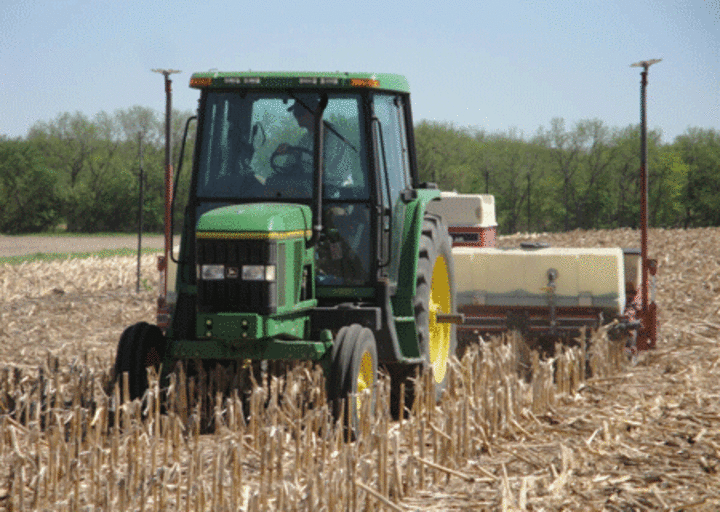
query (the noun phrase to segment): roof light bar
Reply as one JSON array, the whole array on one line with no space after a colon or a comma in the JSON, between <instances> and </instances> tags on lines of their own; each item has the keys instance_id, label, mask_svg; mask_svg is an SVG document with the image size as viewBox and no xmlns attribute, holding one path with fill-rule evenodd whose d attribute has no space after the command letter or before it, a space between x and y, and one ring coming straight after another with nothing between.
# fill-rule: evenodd
<instances>
[{"instance_id":1,"label":"roof light bar","mask_svg":"<svg viewBox=\"0 0 720 512\"><path fill-rule=\"evenodd\" d=\"M379 81L375 79L357 78L350 78L350 85L354 87L379 87Z\"/></svg>"},{"instance_id":2,"label":"roof light bar","mask_svg":"<svg viewBox=\"0 0 720 512\"><path fill-rule=\"evenodd\" d=\"M368 77L348 76L324 76L298 75L290 73L261 73L257 74L227 73L210 72L191 77L190 82L190 87L200 89L220 87L249 87L266 86L273 89L279 89L289 87L349 87L380 88L382 80L388 80L391 88L396 84L392 80L397 80L396 76L388 74L389 78L382 78L386 75L372 75ZM398 81L400 88L405 88L407 83ZM387 86L383 81L383 89Z\"/></svg>"},{"instance_id":3,"label":"roof light bar","mask_svg":"<svg viewBox=\"0 0 720 512\"><path fill-rule=\"evenodd\" d=\"M212 83L212 79L207 77L194 77L196 78L191 78L190 83L190 87L197 88L209 87Z\"/></svg>"}]
</instances>

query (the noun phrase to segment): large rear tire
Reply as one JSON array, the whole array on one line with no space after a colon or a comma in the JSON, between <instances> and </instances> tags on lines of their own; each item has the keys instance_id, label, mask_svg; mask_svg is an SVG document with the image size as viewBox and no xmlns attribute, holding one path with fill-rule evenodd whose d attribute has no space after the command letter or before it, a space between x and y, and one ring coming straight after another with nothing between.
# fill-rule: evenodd
<instances>
[{"instance_id":1,"label":"large rear tire","mask_svg":"<svg viewBox=\"0 0 720 512\"><path fill-rule=\"evenodd\" d=\"M358 324L353 324L340 329L333 345L331 365L328 388L329 397L333 406L334 415L338 419L344 411L345 426L351 433L352 437L356 437L359 431L361 414L366 410L364 400L370 400L370 410L374 409L376 398L375 385L377 381L378 369L378 361L375 337L370 329L363 327Z\"/></svg>"},{"instance_id":2,"label":"large rear tire","mask_svg":"<svg viewBox=\"0 0 720 512\"><path fill-rule=\"evenodd\" d=\"M119 340L113 372L113 382L120 382L121 401L138 399L143 396L148 387L147 367L154 366L157 370L164 355L165 341L162 332L158 326L149 324L145 322L140 322L125 329ZM122 377L124 372L128 372L129 382L129 396L125 397L123 392Z\"/></svg>"},{"instance_id":3,"label":"large rear tire","mask_svg":"<svg viewBox=\"0 0 720 512\"><path fill-rule=\"evenodd\" d=\"M440 399L447 383L449 357L456 355L457 342L454 324L437 322L437 315L441 313L447 314L456 312L455 296L456 288L451 245L447 228L439 216L427 214L424 219L420 243L414 302L414 310L420 350L427 366L432 367L436 400Z\"/></svg>"}]
</instances>

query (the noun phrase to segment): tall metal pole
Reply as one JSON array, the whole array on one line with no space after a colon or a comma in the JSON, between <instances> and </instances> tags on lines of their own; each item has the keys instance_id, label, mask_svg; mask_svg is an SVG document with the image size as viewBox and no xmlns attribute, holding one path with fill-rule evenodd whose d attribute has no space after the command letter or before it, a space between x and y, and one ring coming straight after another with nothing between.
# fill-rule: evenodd
<instances>
[{"instance_id":1,"label":"tall metal pole","mask_svg":"<svg viewBox=\"0 0 720 512\"><path fill-rule=\"evenodd\" d=\"M165 122L165 204L164 225L165 229L164 260L162 291L162 298L167 297L167 265L169 253L172 250L171 245L170 221L172 197L172 180L173 172L171 162L171 149L172 145L171 134L172 92L170 74L180 73L180 70L166 69L154 69L151 71L163 74L165 82L166 103Z\"/></svg>"},{"instance_id":2,"label":"tall metal pole","mask_svg":"<svg viewBox=\"0 0 720 512\"><path fill-rule=\"evenodd\" d=\"M642 281L642 306L644 330L648 330L648 321L645 317L648 310L649 297L648 288L649 261L648 254L648 182L647 155L647 126L646 103L646 94L648 69L652 65L661 61L661 59L653 59L632 64L631 67L642 67L641 78L641 104L640 109L641 125L641 239Z\"/></svg>"}]
</instances>

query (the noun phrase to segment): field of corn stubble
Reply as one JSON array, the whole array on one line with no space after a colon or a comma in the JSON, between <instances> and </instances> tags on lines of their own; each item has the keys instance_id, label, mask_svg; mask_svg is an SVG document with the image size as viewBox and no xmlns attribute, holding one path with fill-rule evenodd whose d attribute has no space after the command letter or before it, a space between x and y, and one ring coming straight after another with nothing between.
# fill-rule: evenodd
<instances>
[{"instance_id":1,"label":"field of corn stubble","mask_svg":"<svg viewBox=\"0 0 720 512\"><path fill-rule=\"evenodd\" d=\"M448 393L438 405L432 404L421 377L411 415L397 422L388 415L387 381L380 382L378 411L362 425L360 440L349 443L330 420L319 371L303 365L282 378L259 383L245 401L236 395L213 401L214 434L200 433L198 415L209 403L196 403L185 382L173 384L167 414L159 414L155 380L145 401L121 405L122 414L114 414L115 399L105 393L117 341L124 327L141 320L153 321L156 278L152 256L144 257L144 289L136 295L134 258L94 259L0 265L0 510L309 510L718 510L720 501L720 229L650 230L651 255L659 260L657 291L661 324L658 348L631 361L602 332L594 333L590 344L559 353L551 361L539 361L515 336L482 342L453 364ZM620 230L531 236L558 246L638 246L638 232ZM515 245L524 237L501 237L500 245ZM584 375L585 359L590 360L591 376Z\"/></svg>"}]
</instances>

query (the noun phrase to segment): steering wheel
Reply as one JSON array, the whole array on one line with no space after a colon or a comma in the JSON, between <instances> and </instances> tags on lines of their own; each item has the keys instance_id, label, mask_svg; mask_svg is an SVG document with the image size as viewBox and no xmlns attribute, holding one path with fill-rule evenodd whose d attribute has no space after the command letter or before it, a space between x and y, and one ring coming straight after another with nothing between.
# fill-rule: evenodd
<instances>
[{"instance_id":1,"label":"steering wheel","mask_svg":"<svg viewBox=\"0 0 720 512\"><path fill-rule=\"evenodd\" d=\"M302 164L302 160L303 154L308 154L312 160L313 155L313 151L307 149L302 147L285 144L280 144L270 157L270 165L274 173L283 174L288 173ZM276 162L276 158L285 156L292 156L296 157L285 165L281 165Z\"/></svg>"}]
</instances>

